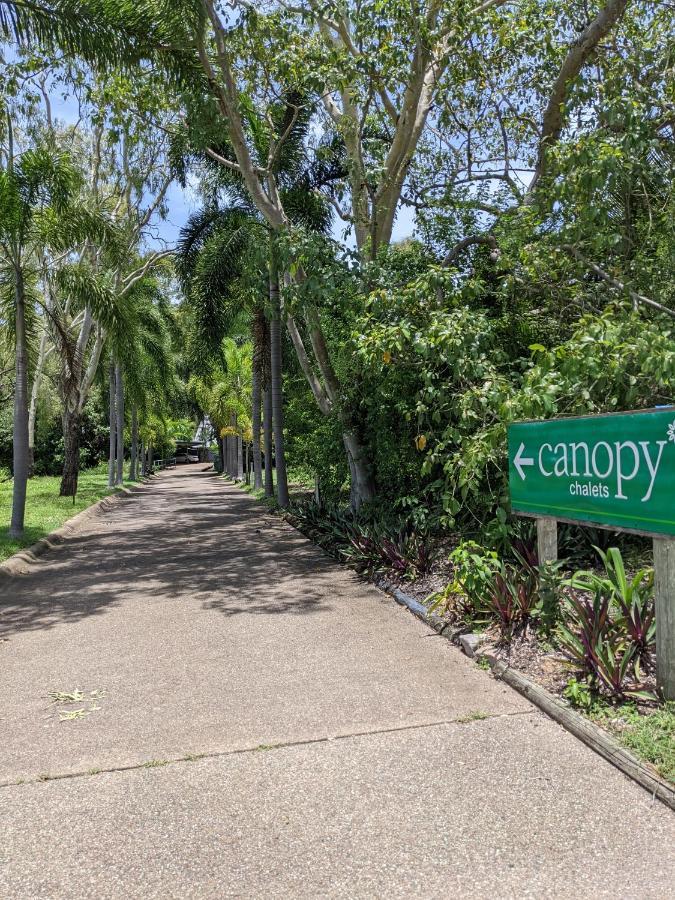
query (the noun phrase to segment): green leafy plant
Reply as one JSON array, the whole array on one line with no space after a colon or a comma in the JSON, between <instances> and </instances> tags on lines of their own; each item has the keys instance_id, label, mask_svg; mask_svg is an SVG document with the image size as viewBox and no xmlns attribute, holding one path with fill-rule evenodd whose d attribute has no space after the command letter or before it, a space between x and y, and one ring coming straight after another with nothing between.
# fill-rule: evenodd
<instances>
[{"instance_id":1,"label":"green leafy plant","mask_svg":"<svg viewBox=\"0 0 675 900\"><path fill-rule=\"evenodd\" d=\"M575 591L567 599L565 621L559 626L557 635L559 644L569 661L588 682L591 690L604 693L617 700L630 696L645 699L655 699L641 684L640 660L651 655L653 636L651 617L652 579L646 571L640 571L629 583L619 548L610 548L606 554L598 550L605 567L605 576L583 570L575 573L567 584Z\"/></svg>"},{"instance_id":2,"label":"green leafy plant","mask_svg":"<svg viewBox=\"0 0 675 900\"><path fill-rule=\"evenodd\" d=\"M430 570L436 555L429 535L417 531L409 524L397 529L379 520L358 522L352 514L333 504L316 505L312 500L293 504L288 516L306 535L360 573L371 576L381 571L387 571L399 578L407 578L427 574Z\"/></svg>"},{"instance_id":3,"label":"green leafy plant","mask_svg":"<svg viewBox=\"0 0 675 900\"><path fill-rule=\"evenodd\" d=\"M607 572L607 579L611 585L613 602L619 607L621 614L617 619L617 625L625 630L634 645L639 662L649 670L653 668L653 652L656 636L656 624L654 594L654 573L652 568L644 568L638 571L629 582L627 578L621 552L615 547L610 547L606 554L598 550Z\"/></svg>"},{"instance_id":4,"label":"green leafy plant","mask_svg":"<svg viewBox=\"0 0 675 900\"><path fill-rule=\"evenodd\" d=\"M490 594L497 562L497 555L494 551L488 550L473 541L462 541L450 555L449 559L453 567L453 580L442 590L430 596L427 601L430 611L440 610L450 614L459 621L488 621L490 617Z\"/></svg>"},{"instance_id":5,"label":"green leafy plant","mask_svg":"<svg viewBox=\"0 0 675 900\"><path fill-rule=\"evenodd\" d=\"M570 677L563 692L563 696L576 708L587 711L591 709L593 705L593 695L587 682L583 680L579 681L574 677Z\"/></svg>"},{"instance_id":6,"label":"green leafy plant","mask_svg":"<svg viewBox=\"0 0 675 900\"><path fill-rule=\"evenodd\" d=\"M492 589L489 594L489 608L499 623L502 639L509 641L517 629L527 627L538 603L539 593L536 569L528 566L515 565L501 561L498 570L494 573Z\"/></svg>"},{"instance_id":7,"label":"green leafy plant","mask_svg":"<svg viewBox=\"0 0 675 900\"><path fill-rule=\"evenodd\" d=\"M348 544L340 549L341 556L357 571L372 574L379 571L388 570L398 578L408 578L427 574L430 570L435 556L429 536L419 534L407 526L392 533L385 532L376 524L369 526L354 526L356 533L350 535Z\"/></svg>"},{"instance_id":8,"label":"green leafy plant","mask_svg":"<svg viewBox=\"0 0 675 900\"><path fill-rule=\"evenodd\" d=\"M631 580L627 577L621 551L616 547L611 547L605 552L598 547L594 547L606 569L604 575L586 571L576 572L571 581L572 586L588 592L601 593L608 597L610 614L617 631L621 632L635 645L635 653L638 663L648 671L652 670L654 665L653 656L656 633L656 626L654 596L654 574L651 568L640 569Z\"/></svg>"}]
</instances>

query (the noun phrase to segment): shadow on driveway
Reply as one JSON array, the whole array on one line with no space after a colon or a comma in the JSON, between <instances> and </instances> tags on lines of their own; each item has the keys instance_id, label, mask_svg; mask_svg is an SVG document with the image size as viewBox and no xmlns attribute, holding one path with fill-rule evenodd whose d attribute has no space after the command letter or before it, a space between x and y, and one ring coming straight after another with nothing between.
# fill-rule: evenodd
<instances>
[{"instance_id":1,"label":"shadow on driveway","mask_svg":"<svg viewBox=\"0 0 675 900\"><path fill-rule=\"evenodd\" d=\"M178 471L162 477L88 523L85 532L72 538L35 564L29 574L0 583L0 639L22 630L45 629L104 614L109 608L130 597L141 603L158 600L192 603L227 616L242 615L308 614L331 608L314 588L317 583L325 585L331 575L327 558L281 522L275 520L243 492L231 491L225 496L221 479L213 474ZM312 582L299 594L297 578L312 575Z\"/></svg>"}]
</instances>

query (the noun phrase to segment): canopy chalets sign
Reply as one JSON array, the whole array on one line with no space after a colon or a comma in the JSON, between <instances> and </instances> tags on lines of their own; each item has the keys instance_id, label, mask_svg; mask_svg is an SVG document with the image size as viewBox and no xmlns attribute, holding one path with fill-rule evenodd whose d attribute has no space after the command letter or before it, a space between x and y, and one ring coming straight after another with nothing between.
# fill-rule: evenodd
<instances>
[{"instance_id":1,"label":"canopy chalets sign","mask_svg":"<svg viewBox=\"0 0 675 900\"><path fill-rule=\"evenodd\" d=\"M675 406L670 408L594 416L515 423L508 428L509 474L512 507L515 512L660 535L675 535Z\"/></svg>"}]
</instances>

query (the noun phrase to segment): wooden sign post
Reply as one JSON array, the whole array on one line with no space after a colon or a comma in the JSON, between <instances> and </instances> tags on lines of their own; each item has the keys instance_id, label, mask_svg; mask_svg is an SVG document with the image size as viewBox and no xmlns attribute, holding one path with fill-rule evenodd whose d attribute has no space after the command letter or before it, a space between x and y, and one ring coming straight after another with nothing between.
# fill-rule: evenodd
<instances>
[{"instance_id":1,"label":"wooden sign post","mask_svg":"<svg viewBox=\"0 0 675 900\"><path fill-rule=\"evenodd\" d=\"M538 559L543 562L557 559L557 520L646 535L653 537L655 582L657 681L666 699L675 699L675 408L669 408L595 416L514 423L508 430L510 492L513 512L537 518Z\"/></svg>"}]
</instances>

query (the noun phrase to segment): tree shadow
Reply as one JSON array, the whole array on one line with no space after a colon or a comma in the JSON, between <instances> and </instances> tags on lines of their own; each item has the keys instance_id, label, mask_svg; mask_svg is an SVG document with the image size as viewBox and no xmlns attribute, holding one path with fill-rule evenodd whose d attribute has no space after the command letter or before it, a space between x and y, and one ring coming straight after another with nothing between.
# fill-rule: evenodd
<instances>
[{"instance_id":1,"label":"tree shadow","mask_svg":"<svg viewBox=\"0 0 675 900\"><path fill-rule=\"evenodd\" d=\"M215 610L227 617L242 615L305 615L328 610L336 565L291 527L273 517L239 488L227 485L217 475L176 471L155 479L151 485L122 500L114 510L102 511L88 524L86 532L68 538L65 543L32 565L29 573L0 583L0 637L5 638L19 632L46 629L100 615L121 603L179 602L192 604L194 611Z\"/></svg>"}]
</instances>

